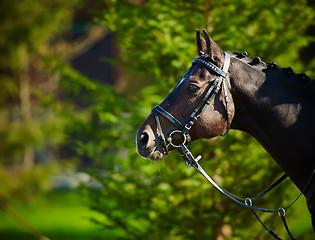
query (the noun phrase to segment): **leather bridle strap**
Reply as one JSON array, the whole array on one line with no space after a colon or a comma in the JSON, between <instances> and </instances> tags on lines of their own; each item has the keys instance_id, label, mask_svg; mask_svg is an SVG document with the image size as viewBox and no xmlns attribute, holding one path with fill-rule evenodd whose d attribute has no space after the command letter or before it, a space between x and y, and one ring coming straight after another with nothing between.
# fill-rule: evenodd
<instances>
[{"instance_id":1,"label":"leather bridle strap","mask_svg":"<svg viewBox=\"0 0 315 240\"><path fill-rule=\"evenodd\" d=\"M166 142L165 136L162 129L159 119L157 115L156 111L153 111L155 118L155 119L157 123L158 128L160 133L160 138L161 136L164 152L164 154L168 155L167 143Z\"/></svg>"},{"instance_id":2,"label":"leather bridle strap","mask_svg":"<svg viewBox=\"0 0 315 240\"><path fill-rule=\"evenodd\" d=\"M217 94L221 86L222 82L222 78L219 77L215 79L211 85L209 85L207 90L205 94L202 99L197 106L182 124L183 126L182 131L183 133L186 132L191 129L192 126L201 114L205 109L207 105L209 105L214 96Z\"/></svg>"},{"instance_id":3,"label":"leather bridle strap","mask_svg":"<svg viewBox=\"0 0 315 240\"><path fill-rule=\"evenodd\" d=\"M203 169L198 163L201 158L200 154L195 159L192 154L187 147L182 143L179 150L182 156L185 160L185 162L188 168L193 167L200 173L218 190L224 195L240 205L250 209L258 220L270 235L271 234L275 239L282 240L280 237L275 234L272 230L267 228L263 223L256 213L255 210L272 213L276 213L280 216L283 223L287 232L290 237L290 240L295 240L292 235L288 227L285 217L285 211L293 205L307 189L312 181L312 180L315 175L315 169L312 173L300 194L297 197L291 204L284 208L280 207L278 210L274 210L265 208L260 208L252 206L254 200L263 196L284 181L287 177L286 173L282 176L267 189L263 192L259 194L252 198L242 198L235 195L231 193L217 184Z\"/></svg>"},{"instance_id":4,"label":"leather bridle strap","mask_svg":"<svg viewBox=\"0 0 315 240\"><path fill-rule=\"evenodd\" d=\"M229 54L224 52L225 58L225 62L223 67L222 70L215 65L208 61L208 57L198 57L193 60L193 63L198 63L203 65L207 70L211 72L215 72L216 73L224 78L227 76L227 71L229 67L230 57L230 55Z\"/></svg>"},{"instance_id":5,"label":"leather bridle strap","mask_svg":"<svg viewBox=\"0 0 315 240\"><path fill-rule=\"evenodd\" d=\"M203 65L209 72L213 71L217 74L220 75L214 80L217 81L216 87L214 91L215 95L217 94L221 87L222 86L223 91L224 95L224 99L226 104L227 122L227 125L225 133L221 134L221 136L225 136L228 132L230 128L230 118L229 103L227 91L226 82L223 80L226 78L228 71L230 63L230 54L224 52L225 58L224 64L222 68L222 70L207 60L207 58L199 57L194 59L192 63L198 63ZM203 112L205 108L210 102L212 98L212 96L204 105L204 100L201 101L199 105L203 105L203 109L200 112L197 117ZM193 112L190 117L190 118L195 120L193 121L196 121L196 117L194 118L192 117ZM194 112L198 112L197 111L198 106L194 111ZM208 91L209 95L211 91ZM216 84L214 82L212 85Z\"/></svg>"},{"instance_id":6,"label":"leather bridle strap","mask_svg":"<svg viewBox=\"0 0 315 240\"><path fill-rule=\"evenodd\" d=\"M171 114L164 109L159 105L157 105L153 110L154 114L157 116L154 110L156 110L157 111L171 122L180 129L182 128L182 125L179 120L178 120Z\"/></svg>"}]
</instances>

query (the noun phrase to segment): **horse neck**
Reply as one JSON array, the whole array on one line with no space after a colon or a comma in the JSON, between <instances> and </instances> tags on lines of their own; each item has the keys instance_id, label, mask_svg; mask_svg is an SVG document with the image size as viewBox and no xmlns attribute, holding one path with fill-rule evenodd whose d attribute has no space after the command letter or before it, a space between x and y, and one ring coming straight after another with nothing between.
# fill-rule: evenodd
<instances>
[{"instance_id":1,"label":"horse neck","mask_svg":"<svg viewBox=\"0 0 315 240\"><path fill-rule=\"evenodd\" d=\"M304 83L298 82L292 73L289 77L283 69L275 70L268 70L261 66L252 66L247 63L236 58L231 58L230 74L231 90L235 107L235 115L231 127L248 133L255 137L265 149L288 175L301 191L302 190L315 166L315 127L313 122L315 115L314 109L315 104L313 87L308 86Z\"/></svg>"}]
</instances>

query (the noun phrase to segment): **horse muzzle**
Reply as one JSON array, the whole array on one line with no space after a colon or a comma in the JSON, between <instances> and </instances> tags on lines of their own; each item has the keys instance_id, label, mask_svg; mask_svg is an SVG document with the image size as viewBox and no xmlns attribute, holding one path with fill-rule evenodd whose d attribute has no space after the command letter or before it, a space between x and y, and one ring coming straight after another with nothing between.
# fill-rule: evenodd
<instances>
[{"instance_id":1,"label":"horse muzzle","mask_svg":"<svg viewBox=\"0 0 315 240\"><path fill-rule=\"evenodd\" d=\"M145 129L143 130L139 130L136 137L137 152L141 157L155 161L158 161L163 159L165 155L164 143L163 142L159 137L156 138L153 133L149 129Z\"/></svg>"}]
</instances>

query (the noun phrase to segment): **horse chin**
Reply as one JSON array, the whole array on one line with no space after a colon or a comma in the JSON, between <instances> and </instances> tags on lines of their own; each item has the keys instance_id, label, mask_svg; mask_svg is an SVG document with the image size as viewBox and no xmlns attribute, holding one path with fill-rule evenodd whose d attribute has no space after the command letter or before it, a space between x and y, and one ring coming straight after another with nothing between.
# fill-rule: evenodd
<instances>
[{"instance_id":1,"label":"horse chin","mask_svg":"<svg viewBox=\"0 0 315 240\"><path fill-rule=\"evenodd\" d=\"M145 159L148 159L154 161L158 161L163 160L165 155L164 152L163 147L162 149L161 145L157 145L159 146L153 146L149 148L143 149L140 151L138 147L137 150L138 155Z\"/></svg>"},{"instance_id":2,"label":"horse chin","mask_svg":"<svg viewBox=\"0 0 315 240\"><path fill-rule=\"evenodd\" d=\"M159 161L164 159L165 153L164 155L164 150L161 144L159 144L153 148L151 152L147 158L153 161Z\"/></svg>"},{"instance_id":3,"label":"horse chin","mask_svg":"<svg viewBox=\"0 0 315 240\"><path fill-rule=\"evenodd\" d=\"M148 159L152 160L153 161L159 161L164 159L165 154L159 151L160 150L156 150L152 152L148 157Z\"/></svg>"}]
</instances>

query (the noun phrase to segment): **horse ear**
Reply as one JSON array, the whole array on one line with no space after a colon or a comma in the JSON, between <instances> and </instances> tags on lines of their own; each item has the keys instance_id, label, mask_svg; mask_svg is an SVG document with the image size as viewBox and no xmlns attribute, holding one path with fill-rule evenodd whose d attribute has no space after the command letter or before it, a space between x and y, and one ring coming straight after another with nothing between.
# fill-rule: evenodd
<instances>
[{"instance_id":1,"label":"horse ear","mask_svg":"<svg viewBox=\"0 0 315 240\"><path fill-rule=\"evenodd\" d=\"M209 36L206 30L204 28L203 33L205 38L207 51L206 53L207 53L212 61L217 64L218 67L222 67L224 62L224 54L222 50L219 47Z\"/></svg>"},{"instance_id":2,"label":"horse ear","mask_svg":"<svg viewBox=\"0 0 315 240\"><path fill-rule=\"evenodd\" d=\"M196 33L196 38L197 50L197 54L200 56L207 54L207 51L206 42L202 36L201 35L199 30L197 28Z\"/></svg>"}]
</instances>

